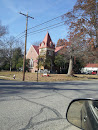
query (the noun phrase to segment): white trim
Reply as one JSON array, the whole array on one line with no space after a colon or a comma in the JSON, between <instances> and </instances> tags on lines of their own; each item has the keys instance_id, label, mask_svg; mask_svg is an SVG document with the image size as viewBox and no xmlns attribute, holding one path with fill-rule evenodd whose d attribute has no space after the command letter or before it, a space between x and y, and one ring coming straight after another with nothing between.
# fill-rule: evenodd
<instances>
[{"instance_id":1,"label":"white trim","mask_svg":"<svg viewBox=\"0 0 98 130\"><path fill-rule=\"evenodd\" d=\"M33 68L34 66L34 62L32 58L31 58L29 62L29 68ZM31 65L32 65L32 66L31 67Z\"/></svg>"}]
</instances>

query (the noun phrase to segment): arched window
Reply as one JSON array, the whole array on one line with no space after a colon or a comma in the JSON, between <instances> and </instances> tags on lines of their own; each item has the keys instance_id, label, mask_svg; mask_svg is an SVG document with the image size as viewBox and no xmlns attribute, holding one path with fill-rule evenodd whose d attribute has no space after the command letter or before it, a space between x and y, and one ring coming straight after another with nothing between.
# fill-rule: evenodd
<instances>
[{"instance_id":1,"label":"arched window","mask_svg":"<svg viewBox=\"0 0 98 130\"><path fill-rule=\"evenodd\" d=\"M42 42L42 48L44 46L44 42Z\"/></svg>"},{"instance_id":2,"label":"arched window","mask_svg":"<svg viewBox=\"0 0 98 130\"><path fill-rule=\"evenodd\" d=\"M50 46L51 47L53 47L53 43L51 41Z\"/></svg>"},{"instance_id":3,"label":"arched window","mask_svg":"<svg viewBox=\"0 0 98 130\"><path fill-rule=\"evenodd\" d=\"M30 59L30 68L33 68L33 59Z\"/></svg>"}]
</instances>

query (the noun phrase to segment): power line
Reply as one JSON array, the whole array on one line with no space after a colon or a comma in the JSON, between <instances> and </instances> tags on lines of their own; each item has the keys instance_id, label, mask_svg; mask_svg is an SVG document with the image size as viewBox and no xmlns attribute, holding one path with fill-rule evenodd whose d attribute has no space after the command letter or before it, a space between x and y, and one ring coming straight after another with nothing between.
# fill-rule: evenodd
<instances>
[{"instance_id":1,"label":"power line","mask_svg":"<svg viewBox=\"0 0 98 130\"><path fill-rule=\"evenodd\" d=\"M48 26L44 28L42 28L38 30L31 32L30 31L27 35L29 34L36 33L42 30L43 31L45 29L49 29L51 27L55 28L60 26L56 26L54 25L58 25L65 22L64 20L63 22L59 22L59 23ZM19 39L20 39L24 37L26 35L23 35L18 38ZM62 25L64 25L63 23ZM56 27L53 27L54 26Z\"/></svg>"},{"instance_id":2,"label":"power line","mask_svg":"<svg viewBox=\"0 0 98 130\"><path fill-rule=\"evenodd\" d=\"M58 25L62 23L65 23L63 22L65 21L61 22L48 26L44 28L42 28L38 30L31 32L27 33L29 34L42 30L53 26Z\"/></svg>"},{"instance_id":3,"label":"power line","mask_svg":"<svg viewBox=\"0 0 98 130\"><path fill-rule=\"evenodd\" d=\"M59 27L59 26L57 26L52 28L49 28L50 27L65 22L65 21L52 25L51 25L41 29L34 31L27 34L29 37L30 33L36 34L44 31L46 31L46 28L48 28L48 30L53 29L57 27ZM16 38L16 40L12 41L14 42L17 41L18 39L22 39L25 36L25 31L22 32L15 37ZM42 23L33 27L32 28L38 27L37 26L41 26L42 24L44 24L54 20L64 15L64 14ZM16 38L16 37L18 37L20 34L24 34L18 38ZM31 28L27 29L28 30L31 29ZM64 25L64 24L61 25L60 26ZM29 35L28 34L29 34Z\"/></svg>"},{"instance_id":4,"label":"power line","mask_svg":"<svg viewBox=\"0 0 98 130\"><path fill-rule=\"evenodd\" d=\"M46 27L48 28L46 29L47 28L40 29L31 33L27 34L27 36L33 35L41 32L47 31L47 29L50 30L64 25L65 24L60 24L62 25L55 26L51 28ZM20 36L22 37L17 38L17 40L22 38L26 36L24 35Z\"/></svg>"},{"instance_id":5,"label":"power line","mask_svg":"<svg viewBox=\"0 0 98 130\"><path fill-rule=\"evenodd\" d=\"M27 29L28 30L33 29L31 28L35 28L47 23L52 21L58 18L63 16L64 14L61 15L56 17L47 21L37 25ZM24 31L22 32L15 37L17 37L21 34L26 32Z\"/></svg>"},{"instance_id":6,"label":"power line","mask_svg":"<svg viewBox=\"0 0 98 130\"><path fill-rule=\"evenodd\" d=\"M17 40L22 38L26 35L24 33L23 35L16 39L15 41L17 41Z\"/></svg>"},{"instance_id":7,"label":"power line","mask_svg":"<svg viewBox=\"0 0 98 130\"><path fill-rule=\"evenodd\" d=\"M27 29L30 30L31 29L42 25L52 21L58 18L63 16L65 14L61 15L52 19L49 20L38 25L34 26L30 28Z\"/></svg>"},{"instance_id":8,"label":"power line","mask_svg":"<svg viewBox=\"0 0 98 130\"><path fill-rule=\"evenodd\" d=\"M27 34L29 35L27 36L32 35L42 32L47 31L47 29L44 29L44 30L37 32L36 32L32 34ZM49 30L59 27L64 25L65 24L61 24L61 25L53 27L48 29Z\"/></svg>"},{"instance_id":9,"label":"power line","mask_svg":"<svg viewBox=\"0 0 98 130\"><path fill-rule=\"evenodd\" d=\"M14 38L16 38L20 35L24 33L25 35L25 31L24 31L20 33Z\"/></svg>"}]
</instances>

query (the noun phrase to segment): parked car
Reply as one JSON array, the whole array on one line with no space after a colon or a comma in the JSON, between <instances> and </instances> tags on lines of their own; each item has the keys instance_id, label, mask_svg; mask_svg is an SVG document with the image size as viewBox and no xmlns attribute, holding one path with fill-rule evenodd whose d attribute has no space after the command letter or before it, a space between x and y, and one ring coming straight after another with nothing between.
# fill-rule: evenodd
<instances>
[{"instance_id":1,"label":"parked car","mask_svg":"<svg viewBox=\"0 0 98 130\"><path fill-rule=\"evenodd\" d=\"M92 74L92 71L86 71L85 74Z\"/></svg>"},{"instance_id":2,"label":"parked car","mask_svg":"<svg viewBox=\"0 0 98 130\"><path fill-rule=\"evenodd\" d=\"M97 71L92 71L92 74L95 75L97 74Z\"/></svg>"},{"instance_id":3,"label":"parked car","mask_svg":"<svg viewBox=\"0 0 98 130\"><path fill-rule=\"evenodd\" d=\"M41 73L48 73L49 75L50 71L47 69L45 69L43 70L38 71Z\"/></svg>"}]
</instances>

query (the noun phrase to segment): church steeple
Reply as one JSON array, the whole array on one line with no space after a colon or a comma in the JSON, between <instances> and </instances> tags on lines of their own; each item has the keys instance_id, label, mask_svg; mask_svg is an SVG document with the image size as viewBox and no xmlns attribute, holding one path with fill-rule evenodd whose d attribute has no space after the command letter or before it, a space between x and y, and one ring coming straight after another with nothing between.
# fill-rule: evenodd
<instances>
[{"instance_id":1,"label":"church steeple","mask_svg":"<svg viewBox=\"0 0 98 130\"><path fill-rule=\"evenodd\" d=\"M49 69L52 71L54 64L55 48L55 45L54 45L48 32L47 33L44 38L42 42L39 46L39 54L41 58L41 56L44 57L44 61L46 59L48 59L49 63L48 64L50 64L50 69L49 66L47 66L47 63L43 68L46 69L44 68Z\"/></svg>"},{"instance_id":2,"label":"church steeple","mask_svg":"<svg viewBox=\"0 0 98 130\"><path fill-rule=\"evenodd\" d=\"M55 49L55 45L54 45L48 32L47 30L47 33L44 38L44 39L41 44L40 43L39 49L44 48L50 48Z\"/></svg>"}]
</instances>

